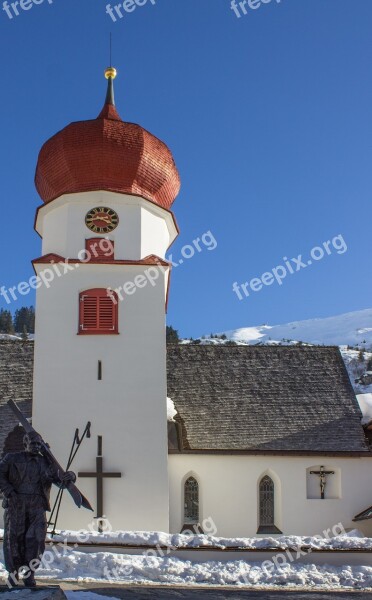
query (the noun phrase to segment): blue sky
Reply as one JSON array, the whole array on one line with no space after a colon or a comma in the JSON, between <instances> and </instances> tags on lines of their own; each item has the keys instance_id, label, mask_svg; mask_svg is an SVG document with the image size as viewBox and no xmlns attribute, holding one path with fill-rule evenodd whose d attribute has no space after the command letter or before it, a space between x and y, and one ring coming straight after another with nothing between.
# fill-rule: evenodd
<instances>
[{"instance_id":1,"label":"blue sky","mask_svg":"<svg viewBox=\"0 0 372 600\"><path fill-rule=\"evenodd\" d=\"M40 241L33 229L34 212L40 203L33 181L38 151L45 140L69 122L97 116L106 91L102 73L108 62L108 32L114 35L114 63L120 73L116 83L117 106L123 119L141 124L170 145L182 177L182 191L173 208L182 232L171 253L177 260L183 246L210 230L219 244L213 252L205 248L173 271L168 320L186 337L246 326L326 316L371 307L372 83L372 4L371 0L272 0L238 19L230 8L230 0L155 0L114 23L105 12L107 0L46 0L11 19L0 10L0 55L2 78L1 142L0 146L2 223L0 284L9 287L32 276L31 259L40 255ZM243 283L272 270L287 257L309 256L310 250L341 233L349 249L341 255L334 251L306 269L287 276L280 287L276 282L240 301L232 289L233 282ZM35 302L31 295L12 305L12 309Z\"/></svg>"}]
</instances>

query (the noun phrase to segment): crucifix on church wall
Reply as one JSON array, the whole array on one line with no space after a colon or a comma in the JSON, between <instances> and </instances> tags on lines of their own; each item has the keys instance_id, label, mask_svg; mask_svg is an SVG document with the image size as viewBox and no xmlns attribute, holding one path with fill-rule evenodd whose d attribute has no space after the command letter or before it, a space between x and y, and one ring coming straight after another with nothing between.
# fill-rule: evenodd
<instances>
[{"instance_id":1,"label":"crucifix on church wall","mask_svg":"<svg viewBox=\"0 0 372 600\"><path fill-rule=\"evenodd\" d=\"M325 499L325 490L327 482L327 476L332 475L336 474L335 473L334 471L326 471L323 465L321 465L319 471L310 471L311 476L312 475L316 475L319 477L320 483L321 499Z\"/></svg>"},{"instance_id":2,"label":"crucifix on church wall","mask_svg":"<svg viewBox=\"0 0 372 600\"><path fill-rule=\"evenodd\" d=\"M103 467L102 440L102 436L98 436L98 447L96 461L96 472L79 472L77 476L84 478L96 478L97 500L97 513L96 518L99 524L98 531L102 532L101 520L104 516L104 501L103 484L105 478L121 478L123 474L116 472L104 472Z\"/></svg>"}]
</instances>

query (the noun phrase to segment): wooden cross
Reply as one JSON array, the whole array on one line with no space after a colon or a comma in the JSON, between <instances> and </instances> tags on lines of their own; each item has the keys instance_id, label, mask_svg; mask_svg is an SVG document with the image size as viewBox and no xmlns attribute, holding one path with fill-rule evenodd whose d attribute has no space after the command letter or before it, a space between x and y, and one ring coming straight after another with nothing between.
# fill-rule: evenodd
<instances>
[{"instance_id":1,"label":"wooden cross","mask_svg":"<svg viewBox=\"0 0 372 600\"><path fill-rule=\"evenodd\" d=\"M318 471L310 471L310 474L317 475L320 479L321 499L325 499L325 489L327 481L327 476L335 474L334 471L326 471L324 470L324 466L320 466L320 470Z\"/></svg>"},{"instance_id":2,"label":"wooden cross","mask_svg":"<svg viewBox=\"0 0 372 600\"><path fill-rule=\"evenodd\" d=\"M84 478L96 478L97 486L97 518L99 522L99 530L101 533L102 529L100 519L104 518L103 503L103 486L104 478L122 478L122 473L107 472L103 472L102 440L102 436L98 436L98 450L96 460L96 472L79 472L77 476Z\"/></svg>"}]
</instances>

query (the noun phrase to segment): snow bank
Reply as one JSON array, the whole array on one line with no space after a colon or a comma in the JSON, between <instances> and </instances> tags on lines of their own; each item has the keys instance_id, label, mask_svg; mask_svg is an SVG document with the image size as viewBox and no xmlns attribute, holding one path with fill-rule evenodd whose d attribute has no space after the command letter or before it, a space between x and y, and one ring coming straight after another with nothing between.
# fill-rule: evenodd
<instances>
[{"instance_id":1,"label":"snow bank","mask_svg":"<svg viewBox=\"0 0 372 600\"><path fill-rule=\"evenodd\" d=\"M318 537L282 536L275 538L220 538L203 535L188 536L174 535L158 532L125 532L85 533L85 540L98 545L103 542L147 546L149 551L144 550L141 555L130 555L107 552L84 553L72 547L58 546L57 542L65 540L74 543L82 542L82 533L64 531L54 538L56 552L49 548L44 556L46 563L37 571L37 576L47 581L58 580L79 582L93 582L127 584L210 585L255 586L260 588L280 586L320 589L372 589L372 566L337 566L306 564L290 561L283 565L265 562L255 563L242 560L194 562L173 557L164 552L158 556L150 548L156 546L167 546L171 550L176 548L215 547L236 547L250 549L277 549L278 553L285 549L292 549L297 551L301 548L324 549L372 549L372 538L364 538L357 529L345 534L329 539ZM2 553L0 553L0 577L6 576Z\"/></svg>"},{"instance_id":2,"label":"snow bank","mask_svg":"<svg viewBox=\"0 0 372 600\"><path fill-rule=\"evenodd\" d=\"M372 550L372 538L365 538L359 530L354 530L348 533L334 537L326 538L319 536L310 537L292 536L284 536L257 538L231 538L215 537L211 535L193 535L171 534L160 532L139 532L123 531L99 533L95 532L84 532L62 531L53 537L52 541L56 543L65 541L72 544L89 543L95 546L102 544L128 546L138 546L147 548L162 547L177 549L192 548L215 548L222 549L235 548L251 550L286 550L284 549L295 550L299 548L329 550L355 550L359 549ZM0 530L0 537L2 537L2 530Z\"/></svg>"},{"instance_id":3,"label":"snow bank","mask_svg":"<svg viewBox=\"0 0 372 600\"><path fill-rule=\"evenodd\" d=\"M241 560L226 562L211 561L200 563L168 557L164 558L156 557L133 556L104 553L86 554L71 550L69 554L56 558L48 569L42 568L38 570L37 575L45 580L61 580L79 582L98 582L148 584L189 585L220 585L269 587L276 586L296 586L314 589L361 589L372 588L372 567L364 566L347 566L341 567L287 564L279 568L267 569L260 563L250 563ZM0 562L0 576L5 577L4 565Z\"/></svg>"}]
</instances>

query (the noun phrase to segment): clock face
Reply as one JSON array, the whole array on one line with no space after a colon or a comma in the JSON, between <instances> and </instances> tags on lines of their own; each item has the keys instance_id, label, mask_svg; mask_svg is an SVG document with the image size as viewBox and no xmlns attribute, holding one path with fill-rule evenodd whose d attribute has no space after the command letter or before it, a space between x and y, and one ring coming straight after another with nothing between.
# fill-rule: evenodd
<instances>
[{"instance_id":1,"label":"clock face","mask_svg":"<svg viewBox=\"0 0 372 600\"><path fill-rule=\"evenodd\" d=\"M96 207L89 211L86 216L85 221L86 225L92 232L100 234L110 233L117 227L119 222L119 218L116 212L110 208L104 207Z\"/></svg>"}]
</instances>

